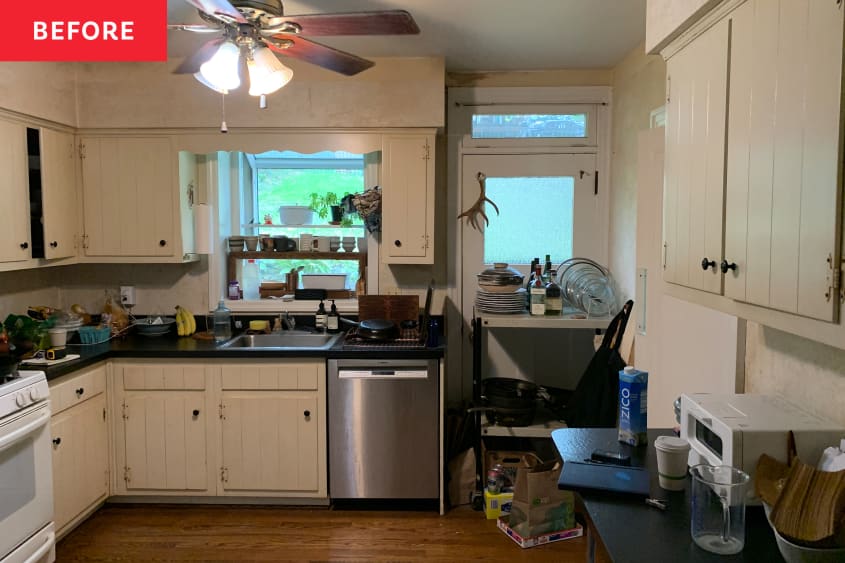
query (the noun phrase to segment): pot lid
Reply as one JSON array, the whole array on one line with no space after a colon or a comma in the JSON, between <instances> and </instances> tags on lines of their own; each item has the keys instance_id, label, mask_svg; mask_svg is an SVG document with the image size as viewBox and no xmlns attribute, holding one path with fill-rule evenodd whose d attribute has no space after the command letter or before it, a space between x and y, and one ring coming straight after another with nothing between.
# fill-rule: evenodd
<instances>
[{"instance_id":1,"label":"pot lid","mask_svg":"<svg viewBox=\"0 0 845 563\"><path fill-rule=\"evenodd\" d=\"M517 270L509 267L507 263L494 263L493 268L487 269L476 275L480 278L494 279L505 278L518 278L522 280L524 276Z\"/></svg>"}]
</instances>

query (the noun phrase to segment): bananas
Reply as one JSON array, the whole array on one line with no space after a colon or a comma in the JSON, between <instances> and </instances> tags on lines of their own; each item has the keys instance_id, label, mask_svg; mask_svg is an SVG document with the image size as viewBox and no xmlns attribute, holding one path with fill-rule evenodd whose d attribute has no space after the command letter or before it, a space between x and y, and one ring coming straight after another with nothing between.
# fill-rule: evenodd
<instances>
[{"instance_id":1,"label":"bananas","mask_svg":"<svg viewBox=\"0 0 845 563\"><path fill-rule=\"evenodd\" d=\"M185 307L176 305L177 312L176 316L177 332L179 336L190 336L196 332L196 323L194 315Z\"/></svg>"}]
</instances>

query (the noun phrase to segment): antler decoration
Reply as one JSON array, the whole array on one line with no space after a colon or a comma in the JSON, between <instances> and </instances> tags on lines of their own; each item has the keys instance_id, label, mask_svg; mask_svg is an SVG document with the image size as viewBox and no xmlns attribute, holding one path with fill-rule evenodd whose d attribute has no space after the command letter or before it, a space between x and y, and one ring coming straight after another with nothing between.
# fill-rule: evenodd
<instances>
[{"instance_id":1,"label":"antler decoration","mask_svg":"<svg viewBox=\"0 0 845 563\"><path fill-rule=\"evenodd\" d=\"M477 230L481 231L480 224L478 220L478 214L484 219L485 225L489 225L489 220L484 211L484 206L485 202L489 202L499 216L499 208L493 201L486 197L485 188L486 175L482 172L477 172L477 178L480 188L480 194L478 199L471 207L459 214L457 218L466 217L470 225Z\"/></svg>"}]
</instances>

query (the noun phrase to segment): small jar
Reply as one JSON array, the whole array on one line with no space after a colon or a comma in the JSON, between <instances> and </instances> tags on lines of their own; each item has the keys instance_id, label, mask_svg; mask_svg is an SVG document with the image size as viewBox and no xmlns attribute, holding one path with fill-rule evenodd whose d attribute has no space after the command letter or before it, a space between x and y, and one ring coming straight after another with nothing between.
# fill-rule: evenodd
<instances>
[{"instance_id":1,"label":"small jar","mask_svg":"<svg viewBox=\"0 0 845 563\"><path fill-rule=\"evenodd\" d=\"M240 300L240 291L239 282L236 280L229 282L227 295L229 300Z\"/></svg>"}]
</instances>

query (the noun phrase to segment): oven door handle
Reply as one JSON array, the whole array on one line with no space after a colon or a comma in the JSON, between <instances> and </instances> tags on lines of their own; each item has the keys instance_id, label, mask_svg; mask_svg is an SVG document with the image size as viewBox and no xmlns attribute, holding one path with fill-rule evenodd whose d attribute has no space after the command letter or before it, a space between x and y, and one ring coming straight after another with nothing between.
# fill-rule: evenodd
<instances>
[{"instance_id":1,"label":"oven door handle","mask_svg":"<svg viewBox=\"0 0 845 563\"><path fill-rule=\"evenodd\" d=\"M1 451L14 444L21 438L31 433L45 425L50 420L50 414L49 410L43 410L35 420L12 432L7 435L0 438L0 451Z\"/></svg>"},{"instance_id":2,"label":"oven door handle","mask_svg":"<svg viewBox=\"0 0 845 563\"><path fill-rule=\"evenodd\" d=\"M35 563L38 561L52 549L55 543L55 533L51 531L45 539L45 543L34 553L28 558L23 563Z\"/></svg>"}]
</instances>

